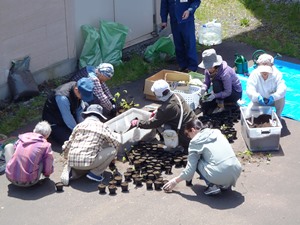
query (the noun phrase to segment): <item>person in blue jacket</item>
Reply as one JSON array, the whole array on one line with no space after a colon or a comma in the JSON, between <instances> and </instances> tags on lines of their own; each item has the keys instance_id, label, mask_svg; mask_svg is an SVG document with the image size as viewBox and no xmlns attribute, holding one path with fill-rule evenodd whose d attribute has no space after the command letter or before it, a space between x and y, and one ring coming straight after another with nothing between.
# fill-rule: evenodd
<instances>
[{"instance_id":1,"label":"person in blue jacket","mask_svg":"<svg viewBox=\"0 0 300 225\"><path fill-rule=\"evenodd\" d=\"M196 71L198 64L198 58L196 48L195 24L194 21L194 14L196 10L199 6L201 2L200 0L161 0L161 6L160 13L162 22L161 26L163 30L167 26L168 14L170 17L170 21L171 29L175 46L176 58L177 62L179 65L179 71L183 72Z\"/></svg>"}]
</instances>

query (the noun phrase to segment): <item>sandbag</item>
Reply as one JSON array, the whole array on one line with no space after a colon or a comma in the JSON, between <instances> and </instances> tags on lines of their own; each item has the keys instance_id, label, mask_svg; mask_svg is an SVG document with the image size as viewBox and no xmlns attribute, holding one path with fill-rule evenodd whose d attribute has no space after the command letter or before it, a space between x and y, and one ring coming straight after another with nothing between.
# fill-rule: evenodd
<instances>
[{"instance_id":1,"label":"sandbag","mask_svg":"<svg viewBox=\"0 0 300 225\"><path fill-rule=\"evenodd\" d=\"M34 79L32 74L29 69L30 60L30 56L26 56L26 57L20 60L13 60L11 63L11 67L9 71L8 80L8 84L14 101L28 100L29 99L40 94L39 93L38 87Z\"/></svg>"}]
</instances>

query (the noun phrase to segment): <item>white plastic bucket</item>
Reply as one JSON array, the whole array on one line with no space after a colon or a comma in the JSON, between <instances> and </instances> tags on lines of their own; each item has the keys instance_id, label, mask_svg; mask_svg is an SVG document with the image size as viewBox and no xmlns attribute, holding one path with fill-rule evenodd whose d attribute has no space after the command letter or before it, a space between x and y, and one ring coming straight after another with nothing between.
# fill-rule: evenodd
<instances>
[{"instance_id":1,"label":"white plastic bucket","mask_svg":"<svg viewBox=\"0 0 300 225\"><path fill-rule=\"evenodd\" d=\"M164 144L169 148L173 148L177 147L179 143L178 136L177 132L173 130L166 130L163 132Z\"/></svg>"}]
</instances>

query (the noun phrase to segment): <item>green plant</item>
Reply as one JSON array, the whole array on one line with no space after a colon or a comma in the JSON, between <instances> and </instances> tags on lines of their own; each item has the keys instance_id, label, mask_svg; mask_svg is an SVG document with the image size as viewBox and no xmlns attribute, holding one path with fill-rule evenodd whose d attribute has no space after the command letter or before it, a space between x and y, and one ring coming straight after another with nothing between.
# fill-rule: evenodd
<instances>
[{"instance_id":1,"label":"green plant","mask_svg":"<svg viewBox=\"0 0 300 225\"><path fill-rule=\"evenodd\" d=\"M222 24L222 32L223 40L228 39L241 42L246 43L258 49L268 50L293 57L300 58L300 28L299 24L300 18L300 6L299 2L287 3L284 1L260 0L233 0L229 1L215 0L203 1L195 14L199 24L204 24L215 19ZM208 47L197 45L197 49L202 50Z\"/></svg>"},{"instance_id":2,"label":"green plant","mask_svg":"<svg viewBox=\"0 0 300 225\"><path fill-rule=\"evenodd\" d=\"M138 107L140 105L135 103L134 102L134 98L130 96L128 96L128 94L127 90L123 90L120 94L120 92L115 93L113 100L115 101L117 110L123 109L125 111L129 109L134 107Z\"/></svg>"},{"instance_id":3,"label":"green plant","mask_svg":"<svg viewBox=\"0 0 300 225\"><path fill-rule=\"evenodd\" d=\"M250 21L250 20L246 18L242 18L240 21L240 26L244 27L248 27L250 24L249 25Z\"/></svg>"}]
</instances>

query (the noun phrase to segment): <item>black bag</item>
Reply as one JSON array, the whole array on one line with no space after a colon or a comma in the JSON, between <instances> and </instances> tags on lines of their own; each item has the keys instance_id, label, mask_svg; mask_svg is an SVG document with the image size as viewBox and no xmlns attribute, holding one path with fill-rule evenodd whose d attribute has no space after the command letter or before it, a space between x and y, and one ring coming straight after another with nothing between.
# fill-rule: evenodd
<instances>
[{"instance_id":1,"label":"black bag","mask_svg":"<svg viewBox=\"0 0 300 225\"><path fill-rule=\"evenodd\" d=\"M31 57L27 56L23 59L19 60L14 60L11 62L11 66L8 77L8 84L14 101L28 100L29 99L40 94L39 93L38 87L34 79L32 74L29 69L30 58Z\"/></svg>"}]
</instances>

